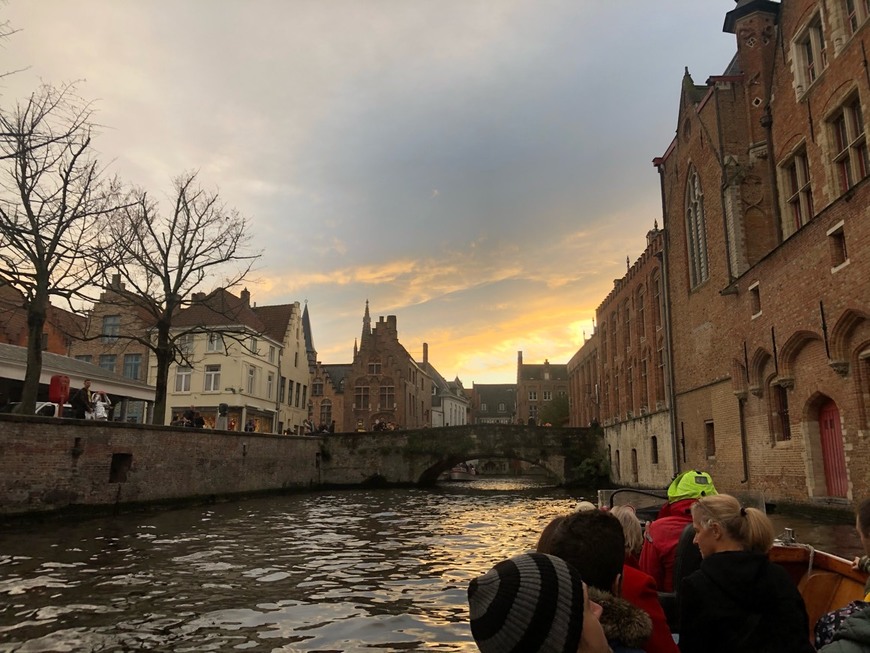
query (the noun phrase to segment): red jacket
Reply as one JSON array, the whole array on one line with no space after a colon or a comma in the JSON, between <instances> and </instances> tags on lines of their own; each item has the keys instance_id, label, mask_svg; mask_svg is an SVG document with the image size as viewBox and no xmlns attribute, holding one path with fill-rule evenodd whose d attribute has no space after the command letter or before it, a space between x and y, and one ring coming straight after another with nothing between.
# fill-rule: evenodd
<instances>
[{"instance_id":1,"label":"red jacket","mask_svg":"<svg viewBox=\"0 0 870 653\"><path fill-rule=\"evenodd\" d=\"M675 643L668 625L665 614L659 601L655 582L651 576L626 564L623 568L622 591L622 597L630 603L646 612L651 618L653 626L652 633L644 648L647 653L679 653L679 649Z\"/></svg>"},{"instance_id":2,"label":"red jacket","mask_svg":"<svg viewBox=\"0 0 870 653\"><path fill-rule=\"evenodd\" d=\"M657 586L662 592L673 592L673 572L677 546L681 535L686 525L692 523L691 506L697 499L685 499L671 504L667 504L662 510L659 517L647 526L639 563L640 570L652 576Z\"/></svg>"}]
</instances>

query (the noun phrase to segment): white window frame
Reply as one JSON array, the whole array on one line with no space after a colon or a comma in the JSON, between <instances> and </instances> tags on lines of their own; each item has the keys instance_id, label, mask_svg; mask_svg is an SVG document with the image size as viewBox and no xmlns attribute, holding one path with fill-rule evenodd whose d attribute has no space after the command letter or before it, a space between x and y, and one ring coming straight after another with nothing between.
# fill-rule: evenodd
<instances>
[{"instance_id":1,"label":"white window frame","mask_svg":"<svg viewBox=\"0 0 870 653\"><path fill-rule=\"evenodd\" d=\"M796 88L799 96L805 93L828 66L828 55L821 12L817 12L810 20L804 29L800 31L793 41L793 48L796 78Z\"/></svg>"},{"instance_id":2,"label":"white window frame","mask_svg":"<svg viewBox=\"0 0 870 653\"><path fill-rule=\"evenodd\" d=\"M551 401L553 397L552 396L552 391L547 390L543 390L545 391L542 391L542 400L545 401Z\"/></svg>"},{"instance_id":3,"label":"white window frame","mask_svg":"<svg viewBox=\"0 0 870 653\"><path fill-rule=\"evenodd\" d=\"M537 401L537 391L535 390L529 390L528 395L529 401Z\"/></svg>"},{"instance_id":4,"label":"white window frame","mask_svg":"<svg viewBox=\"0 0 870 653\"><path fill-rule=\"evenodd\" d=\"M813 200L809 164L805 144L801 144L794 152L781 166L781 173L784 205L788 217L784 217L783 236L787 238L809 222L813 217Z\"/></svg>"},{"instance_id":5,"label":"white window frame","mask_svg":"<svg viewBox=\"0 0 870 653\"><path fill-rule=\"evenodd\" d=\"M842 195L866 177L870 166L865 124L859 95L853 94L835 110L828 120L831 138L832 162L836 183Z\"/></svg>"},{"instance_id":6,"label":"white window frame","mask_svg":"<svg viewBox=\"0 0 870 653\"><path fill-rule=\"evenodd\" d=\"M209 333L207 337L207 343L206 352L225 352L224 342L222 334L214 333Z\"/></svg>"},{"instance_id":7,"label":"white window frame","mask_svg":"<svg viewBox=\"0 0 870 653\"><path fill-rule=\"evenodd\" d=\"M204 378L204 384L203 388L204 392L219 392L220 390L221 365L217 364L212 364L208 365L205 365Z\"/></svg>"},{"instance_id":8,"label":"white window frame","mask_svg":"<svg viewBox=\"0 0 870 653\"><path fill-rule=\"evenodd\" d=\"M189 393L191 389L192 368L185 366L179 366L176 368L175 383L175 392L180 393Z\"/></svg>"},{"instance_id":9,"label":"white window frame","mask_svg":"<svg viewBox=\"0 0 870 653\"><path fill-rule=\"evenodd\" d=\"M252 365L247 366L246 385L247 394L254 395L256 391L257 383L257 368Z\"/></svg>"}]
</instances>

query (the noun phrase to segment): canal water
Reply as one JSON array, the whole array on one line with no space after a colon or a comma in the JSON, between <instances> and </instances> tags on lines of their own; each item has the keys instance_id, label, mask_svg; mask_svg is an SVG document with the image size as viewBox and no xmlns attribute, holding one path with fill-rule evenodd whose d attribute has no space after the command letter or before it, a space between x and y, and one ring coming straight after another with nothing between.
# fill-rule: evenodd
<instances>
[{"instance_id":1,"label":"canal water","mask_svg":"<svg viewBox=\"0 0 870 653\"><path fill-rule=\"evenodd\" d=\"M337 491L262 498L154 513L139 513L69 523L58 521L4 527L0 535L0 652L161 651L351 652L476 651L467 624L466 586L470 580L501 559L532 548L541 529L552 517L571 510L580 498L595 500L594 494L546 487L531 479L487 480L445 484L434 489ZM773 514L776 528L793 527L802 541L848 556L857 555L860 545L848 518L822 523L805 518Z\"/></svg>"}]
</instances>

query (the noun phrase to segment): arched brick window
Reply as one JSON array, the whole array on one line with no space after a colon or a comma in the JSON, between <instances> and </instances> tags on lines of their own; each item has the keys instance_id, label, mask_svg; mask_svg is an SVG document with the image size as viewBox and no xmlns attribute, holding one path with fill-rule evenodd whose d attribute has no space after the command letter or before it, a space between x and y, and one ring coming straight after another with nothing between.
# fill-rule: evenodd
<instances>
[{"instance_id":1,"label":"arched brick window","mask_svg":"<svg viewBox=\"0 0 870 653\"><path fill-rule=\"evenodd\" d=\"M690 280L690 284L693 288L706 281L709 276L706 235L706 224L704 210L703 196L697 171L692 167L689 171L686 193L686 231Z\"/></svg>"}]
</instances>

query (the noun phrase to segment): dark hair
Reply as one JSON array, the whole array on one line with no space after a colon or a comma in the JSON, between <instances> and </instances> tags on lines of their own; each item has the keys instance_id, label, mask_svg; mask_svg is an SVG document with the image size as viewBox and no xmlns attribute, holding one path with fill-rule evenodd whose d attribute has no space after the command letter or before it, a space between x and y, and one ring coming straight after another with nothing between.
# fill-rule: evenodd
<instances>
[{"instance_id":1,"label":"dark hair","mask_svg":"<svg viewBox=\"0 0 870 653\"><path fill-rule=\"evenodd\" d=\"M540 534L536 547L536 552L548 554L551 554L553 536L557 527L563 522L567 515L562 515L556 517L548 523Z\"/></svg>"},{"instance_id":2,"label":"dark hair","mask_svg":"<svg viewBox=\"0 0 870 653\"><path fill-rule=\"evenodd\" d=\"M866 537L870 537L870 497L866 498L859 504L856 512L858 527L861 533Z\"/></svg>"},{"instance_id":3,"label":"dark hair","mask_svg":"<svg viewBox=\"0 0 870 653\"><path fill-rule=\"evenodd\" d=\"M614 516L599 510L576 512L564 517L555 528L550 539L550 554L560 557L578 570L588 585L608 592L612 591L614 582L623 569L625 540L621 522Z\"/></svg>"}]
</instances>

